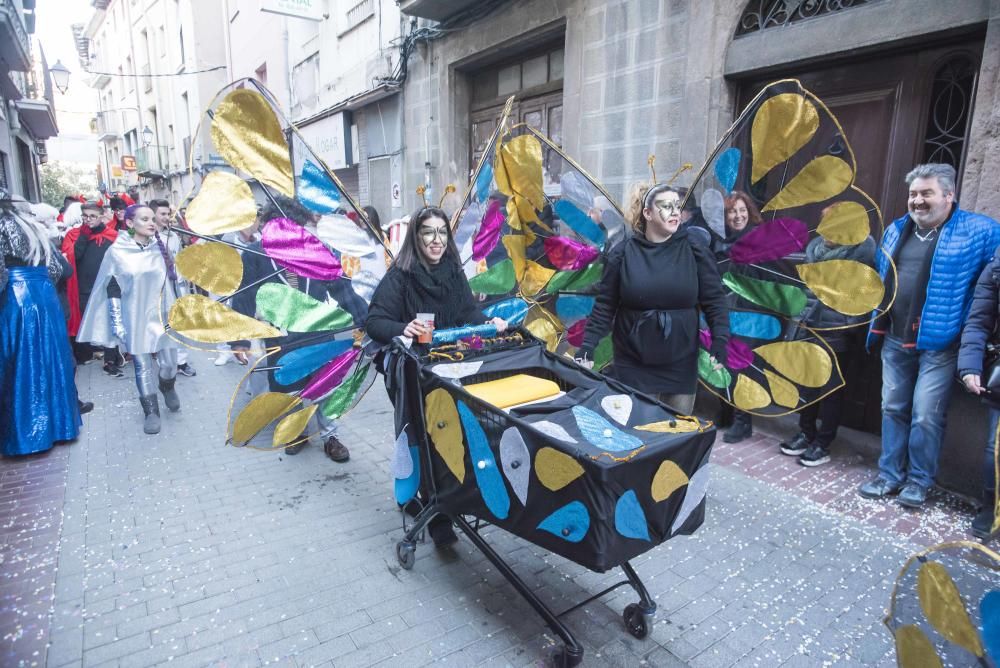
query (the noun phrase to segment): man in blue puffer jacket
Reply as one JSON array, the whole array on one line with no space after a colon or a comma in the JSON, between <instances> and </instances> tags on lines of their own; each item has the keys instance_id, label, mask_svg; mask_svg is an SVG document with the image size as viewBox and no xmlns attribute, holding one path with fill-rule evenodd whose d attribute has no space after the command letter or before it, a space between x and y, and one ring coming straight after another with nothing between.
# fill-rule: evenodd
<instances>
[{"instance_id":1,"label":"man in blue puffer jacket","mask_svg":"<svg viewBox=\"0 0 1000 668\"><path fill-rule=\"evenodd\" d=\"M946 420L946 413L955 375L959 335L968 312L975 282L1000 242L1000 225L989 217L960 209L955 201L955 169L948 164L917 165L907 176L909 214L894 221L885 231L875 265L886 286L886 303L876 312L881 314L871 324L868 337L869 346L883 336L882 443L878 477L859 487L859 494L868 498L881 498L899 492L899 504L912 508L921 507L936 476Z\"/></svg>"}]
</instances>

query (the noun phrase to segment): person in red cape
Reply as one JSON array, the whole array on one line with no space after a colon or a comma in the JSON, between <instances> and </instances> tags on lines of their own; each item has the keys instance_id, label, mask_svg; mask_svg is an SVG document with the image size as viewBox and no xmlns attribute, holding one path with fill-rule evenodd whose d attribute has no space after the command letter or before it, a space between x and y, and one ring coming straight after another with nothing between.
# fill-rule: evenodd
<instances>
[{"instance_id":1,"label":"person in red cape","mask_svg":"<svg viewBox=\"0 0 1000 668\"><path fill-rule=\"evenodd\" d=\"M70 312L67 332L72 336L76 336L99 269L105 254L114 242L118 233L114 225L105 225L102 208L95 203L87 203L82 206L83 225L67 231L62 243L61 251L73 269L72 276L67 280L66 289ZM116 351L105 351L105 371L110 375L121 376L122 372L118 368ZM76 344L77 358L82 362L88 361L92 356L93 350L89 344Z\"/></svg>"}]
</instances>

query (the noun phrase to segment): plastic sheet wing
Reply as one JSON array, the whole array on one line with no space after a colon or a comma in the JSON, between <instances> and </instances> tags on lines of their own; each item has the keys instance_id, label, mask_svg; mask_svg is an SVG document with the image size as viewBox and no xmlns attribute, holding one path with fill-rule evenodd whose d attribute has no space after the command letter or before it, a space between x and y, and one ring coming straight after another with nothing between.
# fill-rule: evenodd
<instances>
[{"instance_id":1,"label":"plastic sheet wing","mask_svg":"<svg viewBox=\"0 0 1000 668\"><path fill-rule=\"evenodd\" d=\"M809 261L807 246L819 237L827 249L850 247L882 238L882 216L875 202L855 183L859 168L843 128L821 100L795 80L783 80L767 85L738 117L695 178L689 193L697 198L710 228L724 232L725 198L736 192L746 194L763 214L760 223L715 245L719 271L729 296L733 334L728 348L728 364L721 368L709 355L711 337L703 330L700 370L701 381L711 392L740 409L757 415L780 415L803 408L843 386L843 377L823 332L800 325L813 307L828 308L846 317L844 327L863 327L875 316L889 308L893 299L872 267L841 252L833 259Z\"/></svg>"},{"instance_id":2,"label":"plastic sheet wing","mask_svg":"<svg viewBox=\"0 0 1000 668\"><path fill-rule=\"evenodd\" d=\"M514 325L523 325L534 335L545 342L550 351L571 351L580 344L593 305L605 254L627 234L622 212L601 185L548 138L534 128L523 124L508 127L506 113L485 150L461 206L452 221L464 268L474 292L487 297L486 312L506 318ZM599 367L610 361L610 344L602 347Z\"/></svg>"},{"instance_id":3,"label":"plastic sheet wing","mask_svg":"<svg viewBox=\"0 0 1000 668\"><path fill-rule=\"evenodd\" d=\"M336 177L281 112L272 95L254 80L239 80L219 92L202 121L209 126L214 147L228 165L209 173L187 206L186 228L178 230L199 240L177 255L177 266L183 277L212 294L212 298L193 294L180 297L168 316L172 335L191 345L263 338L266 351L236 389L230 414L229 442L279 450L308 437L308 421L316 412L329 419L339 417L353 406L375 378L368 358L362 353L363 325L371 295L391 260L381 231L373 226ZM244 247L214 237L249 227L257 219L258 200L271 204L281 215L260 222L260 243ZM267 374L269 391L234 410L253 374ZM264 268L264 275L245 275L248 255ZM324 290L310 292L301 286L322 285Z\"/></svg>"}]
</instances>

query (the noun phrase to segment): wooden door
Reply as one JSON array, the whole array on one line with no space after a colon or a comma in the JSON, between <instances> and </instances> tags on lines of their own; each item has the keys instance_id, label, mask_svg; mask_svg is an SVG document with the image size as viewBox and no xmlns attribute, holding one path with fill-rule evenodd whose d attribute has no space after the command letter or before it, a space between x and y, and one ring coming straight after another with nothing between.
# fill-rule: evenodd
<instances>
[{"instance_id":1,"label":"wooden door","mask_svg":"<svg viewBox=\"0 0 1000 668\"><path fill-rule=\"evenodd\" d=\"M905 174L915 165L929 160L943 161L935 150L933 137L937 120L940 72L957 59L967 58L977 72L984 42L978 38L953 45L944 45L929 49L881 56L819 68L797 69L771 73L766 77L741 82L737 98L739 111L769 82L784 78L797 78L809 90L821 98L841 124L854 152L857 166L855 183L872 197L881 208L884 226L906 212ZM845 400L844 425L879 434L881 425L881 365L877 355L867 356L859 350L843 370L850 390ZM952 162L961 174L963 150L955 149ZM954 133L958 123L949 118L944 124ZM968 130L967 118L958 138L961 143ZM971 110L971 92L965 102ZM968 82L970 92L975 89L974 81Z\"/></svg>"},{"instance_id":2,"label":"wooden door","mask_svg":"<svg viewBox=\"0 0 1000 668\"><path fill-rule=\"evenodd\" d=\"M562 89L553 92L524 99L515 99L511 114L511 124L525 123L540 131L561 147L562 131ZM496 105L470 113L470 170L474 170L502 116L503 105Z\"/></svg>"}]
</instances>

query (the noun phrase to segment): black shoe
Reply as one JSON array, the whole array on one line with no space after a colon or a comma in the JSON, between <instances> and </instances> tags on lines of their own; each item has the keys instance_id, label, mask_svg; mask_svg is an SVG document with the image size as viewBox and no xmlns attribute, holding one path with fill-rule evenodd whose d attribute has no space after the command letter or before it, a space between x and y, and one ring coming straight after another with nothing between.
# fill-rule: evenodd
<instances>
[{"instance_id":1,"label":"black shoe","mask_svg":"<svg viewBox=\"0 0 1000 668\"><path fill-rule=\"evenodd\" d=\"M815 443L811 443L805 451L799 458L799 463L804 466L811 467L819 466L830 461L829 450Z\"/></svg>"},{"instance_id":2,"label":"black shoe","mask_svg":"<svg viewBox=\"0 0 1000 668\"><path fill-rule=\"evenodd\" d=\"M862 497L873 499L878 499L898 493L902 487L900 484L891 482L880 476L859 487L858 492Z\"/></svg>"},{"instance_id":3,"label":"black shoe","mask_svg":"<svg viewBox=\"0 0 1000 668\"><path fill-rule=\"evenodd\" d=\"M928 489L915 483L907 483L901 491L898 497L898 503L905 507L913 509L918 509L922 507L926 501Z\"/></svg>"},{"instance_id":4,"label":"black shoe","mask_svg":"<svg viewBox=\"0 0 1000 668\"><path fill-rule=\"evenodd\" d=\"M800 432L788 442L782 442L779 444L780 450L783 454L791 456L799 456L806 452L809 446L809 440L804 433Z\"/></svg>"},{"instance_id":5,"label":"black shoe","mask_svg":"<svg viewBox=\"0 0 1000 668\"><path fill-rule=\"evenodd\" d=\"M290 455L296 455L307 445L308 441L307 439L302 439L299 443L285 447L284 450L285 454Z\"/></svg>"},{"instance_id":6,"label":"black shoe","mask_svg":"<svg viewBox=\"0 0 1000 668\"><path fill-rule=\"evenodd\" d=\"M86 402L78 400L78 406L80 415L86 414L92 411L95 405L91 402Z\"/></svg>"},{"instance_id":7,"label":"black shoe","mask_svg":"<svg viewBox=\"0 0 1000 668\"><path fill-rule=\"evenodd\" d=\"M119 378L124 376L122 369L118 365L111 363L105 363L103 366L103 371L110 376Z\"/></svg>"},{"instance_id":8,"label":"black shoe","mask_svg":"<svg viewBox=\"0 0 1000 668\"><path fill-rule=\"evenodd\" d=\"M453 529L450 519L442 515L438 515L428 523L428 532L433 541L436 548L442 548L450 546L457 542L458 538Z\"/></svg>"},{"instance_id":9,"label":"black shoe","mask_svg":"<svg viewBox=\"0 0 1000 668\"><path fill-rule=\"evenodd\" d=\"M341 443L335 436L329 436L324 443L324 453L332 460L339 463L347 462L350 457L349 449Z\"/></svg>"},{"instance_id":10,"label":"black shoe","mask_svg":"<svg viewBox=\"0 0 1000 668\"><path fill-rule=\"evenodd\" d=\"M196 371L191 366L189 363L178 365L177 372L185 376L192 377L197 375Z\"/></svg>"},{"instance_id":11,"label":"black shoe","mask_svg":"<svg viewBox=\"0 0 1000 668\"><path fill-rule=\"evenodd\" d=\"M753 432L750 416L741 414L736 416L732 425L724 432L723 441L727 443L738 443L752 436Z\"/></svg>"},{"instance_id":12,"label":"black shoe","mask_svg":"<svg viewBox=\"0 0 1000 668\"><path fill-rule=\"evenodd\" d=\"M989 537L995 520L993 505L993 499L990 499L988 503L976 514L971 523L971 532L976 538L985 539Z\"/></svg>"}]
</instances>

